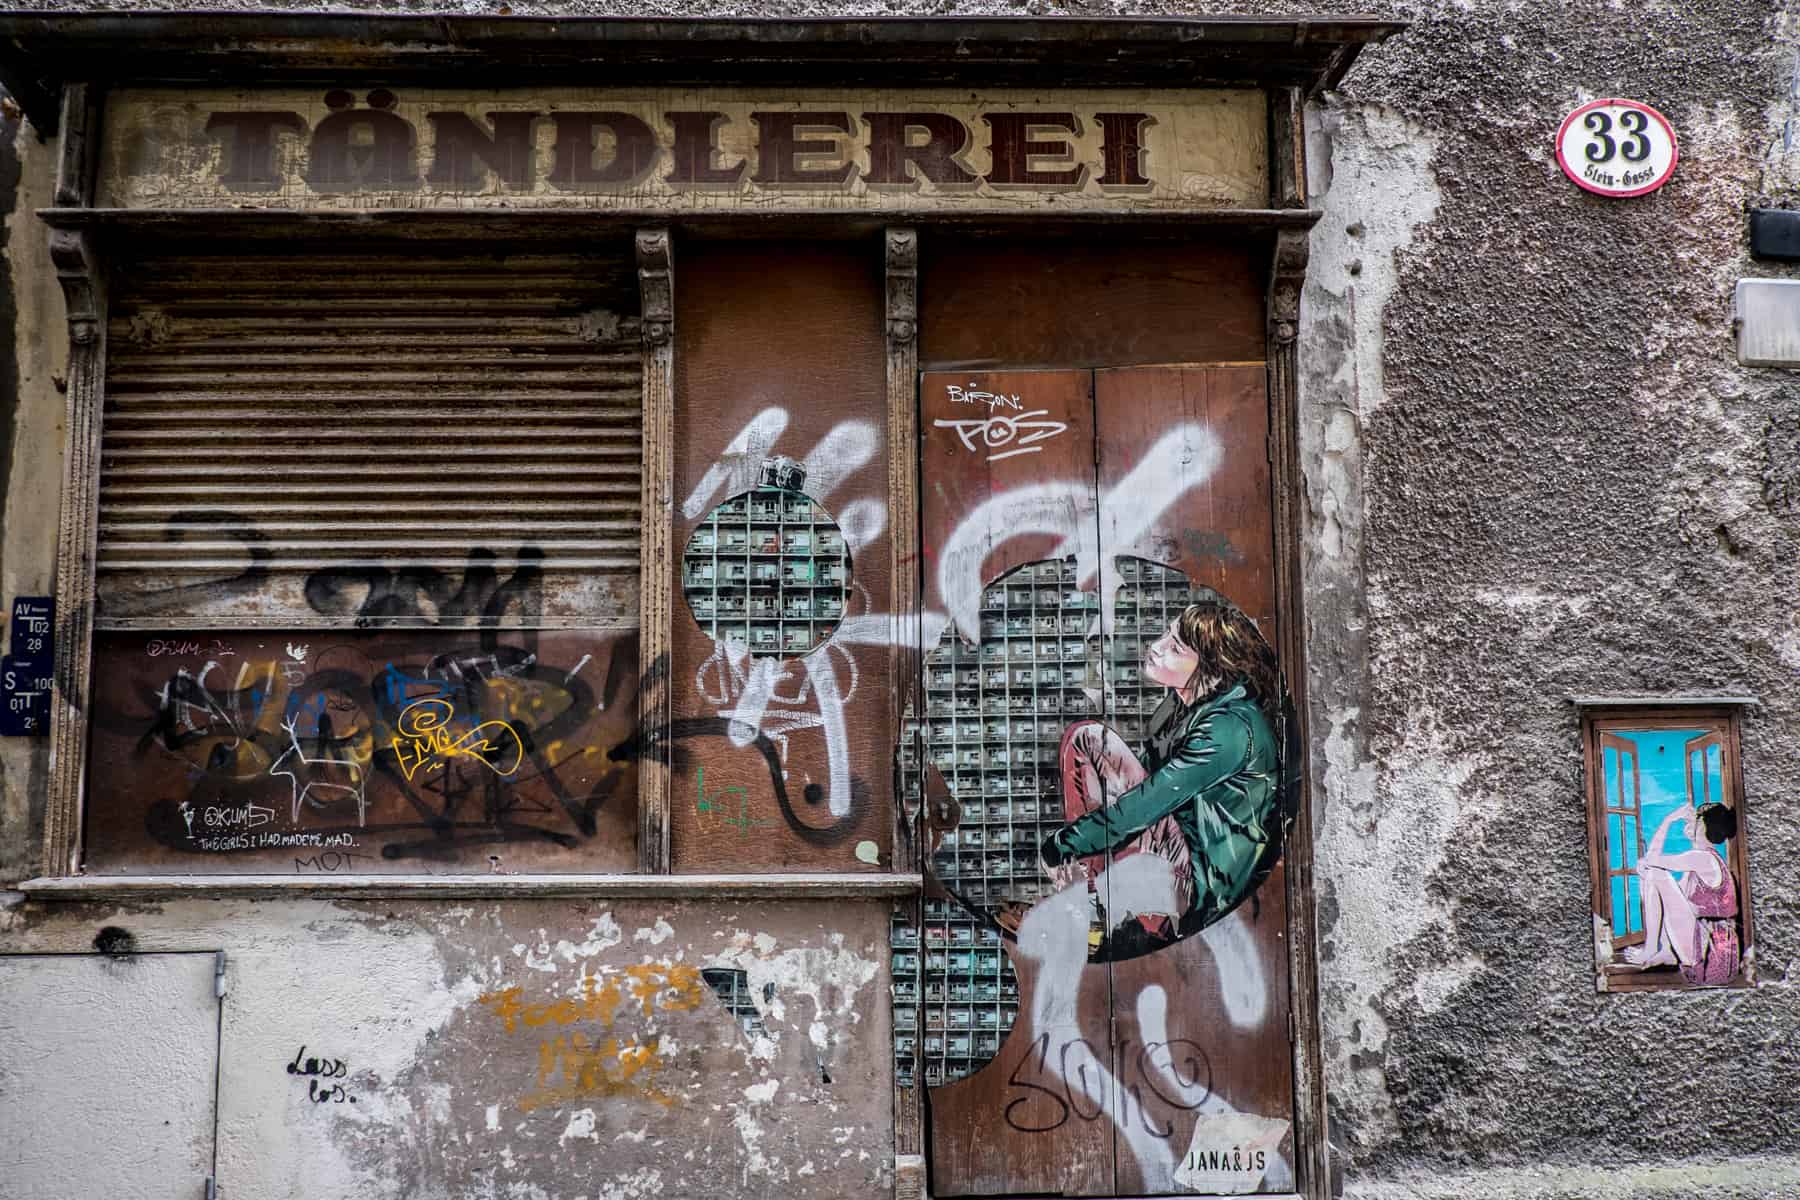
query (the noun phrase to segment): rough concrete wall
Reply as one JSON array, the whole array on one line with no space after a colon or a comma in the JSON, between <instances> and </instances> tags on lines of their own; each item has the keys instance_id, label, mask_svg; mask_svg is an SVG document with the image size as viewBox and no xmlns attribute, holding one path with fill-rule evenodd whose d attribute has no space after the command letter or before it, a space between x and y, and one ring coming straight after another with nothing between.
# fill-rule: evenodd
<instances>
[{"instance_id":1,"label":"rough concrete wall","mask_svg":"<svg viewBox=\"0 0 1800 1200\"><path fill-rule=\"evenodd\" d=\"M123 909L76 906L0 908L0 936L10 953L74 953L108 945L126 972L148 951L226 949L228 958L220 1029L217 1172L223 1196L346 1200L350 1197L514 1197L541 1200L875 1195L892 1188L891 1029L885 997L886 906L878 903L687 905L665 902L348 903L191 901ZM71 1113L85 1111L82 1077L69 1077L70 1094L43 1098ZM715 989L735 972L746 1000L732 1013Z\"/></svg>"},{"instance_id":2,"label":"rough concrete wall","mask_svg":"<svg viewBox=\"0 0 1800 1200\"><path fill-rule=\"evenodd\" d=\"M1542 4L1432 8L1320 109L1314 169L1328 187L1309 292L1306 398L1311 416L1315 580L1316 732L1326 786L1319 810L1327 1056L1334 1116L1357 1195L1795 1195L1800 1161L1772 1156L1751 1169L1718 1165L1733 1155L1792 1156L1797 1115L1792 1079L1793 778L1792 510L1765 498L1764 471L1792 457L1792 389L1782 374L1736 367L1730 327L1732 283L1742 274L1779 274L1746 258L1744 205L1758 194L1789 64L1764 8L1726 3L1626 9ZM1763 988L1751 994L1595 996L1578 728L1571 693L1747 692L1764 698L1744 730L1751 861ZM1677 180L1647 202L1608 202L1562 180L1548 142L1559 116L1590 95L1640 96L1672 116L1684 144Z\"/></svg>"},{"instance_id":3,"label":"rough concrete wall","mask_svg":"<svg viewBox=\"0 0 1800 1200\"><path fill-rule=\"evenodd\" d=\"M1785 124L1792 116L1790 14L1753 3L1626 4L1444 0L1354 5L1416 22L1410 34L1371 53L1315 113L1314 172L1327 215L1315 235L1302 348L1311 527L1312 654L1326 1050L1334 1119L1353 1194L1365 1196L1785 1196L1800 1193L1795 1066L1796 773L1790 749L1800 728L1800 634L1792 614L1800 428L1788 375L1736 367L1730 336L1730 287L1737 276L1787 273L1746 258L1743 205L1760 194L1800 202ZM1755 993L1595 996L1577 729L1569 692L1745 690L1763 697L1744 730L1750 852L1763 984ZM1548 145L1557 120L1582 98L1638 96L1671 115L1683 140L1683 163L1668 189L1633 202L1591 198L1560 178ZM1112 14L1115 5L1024 3L490 3L332 6L376 10L678 15ZM1130 5L1136 12L1305 14L1331 5L1242 2ZM194 1L190 8L322 10L326 5ZM199 909L154 916L171 927L220 919Z\"/></svg>"}]
</instances>

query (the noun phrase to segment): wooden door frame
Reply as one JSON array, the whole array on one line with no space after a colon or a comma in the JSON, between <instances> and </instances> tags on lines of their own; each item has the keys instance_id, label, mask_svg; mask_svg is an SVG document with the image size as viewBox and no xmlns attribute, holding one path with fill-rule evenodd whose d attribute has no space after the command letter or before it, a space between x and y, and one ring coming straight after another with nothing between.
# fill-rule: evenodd
<instances>
[{"instance_id":1,"label":"wooden door frame","mask_svg":"<svg viewBox=\"0 0 1800 1200\"><path fill-rule=\"evenodd\" d=\"M1303 558L1305 542L1304 470L1299 447L1298 339L1301 301L1310 245L1309 228L1281 228L1275 232L1266 309L1271 488L1274 518L1278 652L1298 727L1300 792L1284 851L1289 923L1290 1035L1295 1093L1295 1163L1298 1192L1309 1200L1325 1200L1342 1190L1342 1181L1332 1181L1320 1008L1315 874L1314 781L1306 651L1306 615ZM1269 90L1269 130L1271 207L1295 211L1306 210L1305 94L1297 87Z\"/></svg>"}]
</instances>

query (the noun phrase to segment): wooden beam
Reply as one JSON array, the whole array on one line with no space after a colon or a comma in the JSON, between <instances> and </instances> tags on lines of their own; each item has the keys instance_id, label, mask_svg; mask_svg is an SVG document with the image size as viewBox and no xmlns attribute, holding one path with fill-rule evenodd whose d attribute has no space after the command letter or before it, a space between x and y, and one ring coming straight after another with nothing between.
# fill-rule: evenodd
<instances>
[{"instance_id":1,"label":"wooden beam","mask_svg":"<svg viewBox=\"0 0 1800 1200\"><path fill-rule=\"evenodd\" d=\"M336 211L312 209L148 208L44 208L35 214L53 228L104 229L114 237L190 241L201 238L288 243L298 239L333 244L423 240L452 241L560 242L613 235L651 225L674 228L684 235L782 237L828 240L866 239L896 222L969 234L1028 235L1037 238L1132 236L1189 239L1196 230L1252 230L1313 225L1323 214L1315 209L1233 209L1197 208L1090 212L909 210L900 207L849 212L828 207L679 212L650 207L584 210L376 208Z\"/></svg>"},{"instance_id":2,"label":"wooden beam","mask_svg":"<svg viewBox=\"0 0 1800 1200\"><path fill-rule=\"evenodd\" d=\"M86 82L72 82L64 88L58 168L54 199L59 207L86 209L93 203L99 144L99 88Z\"/></svg>"},{"instance_id":3,"label":"wooden beam","mask_svg":"<svg viewBox=\"0 0 1800 1200\"><path fill-rule=\"evenodd\" d=\"M640 663L639 722L655 751L639 761L639 863L645 874L668 874L671 864L669 831L670 771L667 735L671 723L670 682L674 564L673 531L673 277L671 233L661 227L638 230L636 240L643 347L642 381L643 401Z\"/></svg>"},{"instance_id":4,"label":"wooden beam","mask_svg":"<svg viewBox=\"0 0 1800 1200\"><path fill-rule=\"evenodd\" d=\"M349 876L333 879L286 875L94 876L30 879L17 886L32 899L72 902L237 897L259 898L438 899L579 898L757 899L884 898L914 895L923 887L920 876L908 874L845 873L841 874L688 875L479 874L424 876Z\"/></svg>"},{"instance_id":5,"label":"wooden beam","mask_svg":"<svg viewBox=\"0 0 1800 1200\"><path fill-rule=\"evenodd\" d=\"M923 744L918 737L915 707L923 658L919 622L920 570L918 507L919 448L917 390L918 368L918 231L911 227L889 227L884 240L887 341L887 377L889 469L888 507L892 566L893 610L889 664L895 748L893 862L906 871L923 871L920 806L910 802L902 758L907 739L912 738L914 762L923 769ZM919 1050L922 1038L914 1037L913 1086L894 1086L895 1200L925 1200L928 1182L923 1133L924 1088ZM920 897L916 894L899 902L913 929L923 929Z\"/></svg>"},{"instance_id":6,"label":"wooden beam","mask_svg":"<svg viewBox=\"0 0 1800 1200\"><path fill-rule=\"evenodd\" d=\"M1268 94L1269 115L1270 203L1275 210L1304 210L1306 199L1304 156L1304 99L1299 88L1272 88Z\"/></svg>"},{"instance_id":7,"label":"wooden beam","mask_svg":"<svg viewBox=\"0 0 1800 1200\"><path fill-rule=\"evenodd\" d=\"M1330 1195L1329 1139L1320 1029L1310 747L1306 665L1306 616L1303 590L1304 480L1298 444L1297 343L1300 299L1308 256L1308 234L1303 230L1283 230L1276 234L1267 305L1271 468L1276 553L1278 650L1297 727L1295 758L1286 769L1299 772L1299 799L1286 834L1284 858L1288 895L1290 993L1293 1039L1296 1169L1299 1187L1308 1200L1327 1200Z\"/></svg>"}]
</instances>

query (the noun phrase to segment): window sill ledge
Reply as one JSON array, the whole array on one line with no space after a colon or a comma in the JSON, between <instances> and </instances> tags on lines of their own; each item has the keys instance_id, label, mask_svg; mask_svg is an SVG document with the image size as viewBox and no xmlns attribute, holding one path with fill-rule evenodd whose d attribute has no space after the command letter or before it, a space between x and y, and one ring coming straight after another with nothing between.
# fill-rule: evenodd
<instances>
[{"instance_id":1,"label":"window sill ledge","mask_svg":"<svg viewBox=\"0 0 1800 1200\"><path fill-rule=\"evenodd\" d=\"M272 875L90 875L36 878L19 883L16 889L34 900L77 902L107 900L167 900L187 898L432 899L580 898L585 897L675 899L743 899L884 898L916 895L923 887L920 874L846 873L842 874L679 875L483 874L422 876L368 876L337 878Z\"/></svg>"}]
</instances>

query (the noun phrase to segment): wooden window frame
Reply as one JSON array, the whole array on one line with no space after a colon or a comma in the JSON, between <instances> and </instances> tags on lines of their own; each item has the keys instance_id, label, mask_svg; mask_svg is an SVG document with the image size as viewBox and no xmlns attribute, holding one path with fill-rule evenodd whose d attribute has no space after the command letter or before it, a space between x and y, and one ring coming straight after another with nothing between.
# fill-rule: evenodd
<instances>
[{"instance_id":1,"label":"wooden window frame","mask_svg":"<svg viewBox=\"0 0 1800 1200\"><path fill-rule=\"evenodd\" d=\"M1680 991L1705 990L1709 985L1690 984L1676 971L1637 971L1622 969L1615 956L1627 946L1641 944L1643 932L1627 930L1624 936L1613 936L1611 879L1635 874L1629 862L1617 870L1611 868L1607 817L1625 810L1608 804L1603 765L1606 740L1625 730L1710 728L1718 732L1722 749L1721 781L1739 823L1725 859L1738 886L1741 962L1735 978L1724 988L1755 987L1754 917L1747 847L1748 828L1742 766L1741 712L1748 700L1740 697L1707 698L1579 700L1591 899L1594 928L1596 991L1603 992ZM1635 832L1641 844L1651 835L1639 819ZM1640 773L1634 763L1633 798Z\"/></svg>"}]
</instances>

